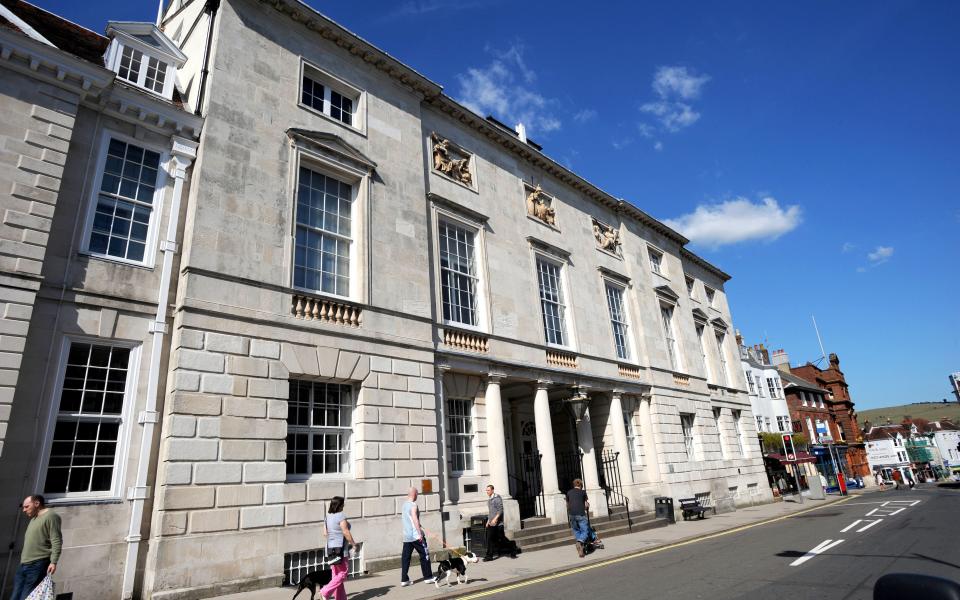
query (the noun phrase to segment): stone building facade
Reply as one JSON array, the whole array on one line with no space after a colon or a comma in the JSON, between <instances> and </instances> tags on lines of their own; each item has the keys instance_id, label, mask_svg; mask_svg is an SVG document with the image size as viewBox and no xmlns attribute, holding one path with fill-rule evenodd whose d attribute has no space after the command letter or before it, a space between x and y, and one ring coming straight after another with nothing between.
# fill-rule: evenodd
<instances>
[{"instance_id":1,"label":"stone building facade","mask_svg":"<svg viewBox=\"0 0 960 600\"><path fill-rule=\"evenodd\" d=\"M195 160L182 182L182 234L155 252L173 260L167 283L162 270L87 257L79 240L62 230L42 264L52 272L49 307L25 335L32 365L75 336L91 346L123 346L140 365L125 398L130 424L130 453L118 469L133 492L62 500L65 521L83 524L116 567L93 584L83 578L94 571L76 536L68 537L64 560L65 585L76 597L200 598L240 589L279 585L293 559L321 546L320 527L330 497L343 494L356 539L364 541L361 568L375 570L396 560L400 537L399 508L409 487L421 489L424 528L456 544L468 519L485 511L484 486L492 482L505 499L508 530L534 515L566 522L562 496L574 476L583 477L595 512L606 511L607 469L615 466L632 510L652 511L652 496L695 497L727 509L771 499L723 286L730 277L684 247L688 240L630 203L610 196L549 158L523 135L473 113L444 94L440 86L296 0L177 1L165 7L161 35L177 48L176 80L184 133L200 134L197 113L205 117ZM96 181L99 168L87 161L105 115L67 155L65 174L82 183L58 200L64 227L76 221L86 177ZM65 375L20 369L32 386L62 387ZM129 137L160 135L174 118L130 130ZM43 489L48 479L34 466L27 468L26 489ZM140 511L144 518L137 536L116 528ZM0 467L6 479L24 478L24 468L6 459ZM31 403L14 401L13 418L28 424ZM116 109L119 128L137 111ZM50 426L39 424L35 439L51 439ZM56 396L48 391L42 404L55 412ZM167 288L170 300L157 312L157 297ZM36 464L47 464L49 452L36 451ZM25 428L21 445L35 438Z\"/></svg>"},{"instance_id":2,"label":"stone building facade","mask_svg":"<svg viewBox=\"0 0 960 600\"><path fill-rule=\"evenodd\" d=\"M131 597L138 570L145 563L152 483L169 344L168 302L175 297L177 251L190 166L203 120L180 106L169 84L180 59L152 24L111 24L108 37L91 32L25 2L4 0L0 20L0 104L4 116L0 131L0 205L4 219L0 236L0 292L3 296L2 340L3 380L0 475L3 504L0 515L4 532L2 593L9 594L26 523L17 505L27 493L44 493L63 519L64 553L56 575L58 590L80 598ZM141 59L120 65L124 50Z\"/></svg>"}]
</instances>

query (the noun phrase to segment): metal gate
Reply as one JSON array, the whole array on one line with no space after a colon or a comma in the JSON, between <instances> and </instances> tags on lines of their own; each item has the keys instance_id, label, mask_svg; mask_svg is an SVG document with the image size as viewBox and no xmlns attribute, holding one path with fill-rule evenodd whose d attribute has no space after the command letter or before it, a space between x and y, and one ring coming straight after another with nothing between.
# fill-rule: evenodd
<instances>
[{"instance_id":1,"label":"metal gate","mask_svg":"<svg viewBox=\"0 0 960 600\"><path fill-rule=\"evenodd\" d=\"M545 505L542 482L541 469L541 454L537 453L520 455L520 471L515 483L516 487L515 496L518 501L521 519L545 516Z\"/></svg>"},{"instance_id":2,"label":"metal gate","mask_svg":"<svg viewBox=\"0 0 960 600\"><path fill-rule=\"evenodd\" d=\"M607 450L598 456L600 487L604 489L607 500L608 507L621 506L627 506L627 499L623 489L622 482L620 477L618 456L619 452Z\"/></svg>"},{"instance_id":3,"label":"metal gate","mask_svg":"<svg viewBox=\"0 0 960 600\"><path fill-rule=\"evenodd\" d=\"M577 451L566 453L556 454L556 460L558 480L560 492L564 494L568 491L573 488L573 482L576 478L582 480L583 476L582 464L583 454Z\"/></svg>"}]
</instances>

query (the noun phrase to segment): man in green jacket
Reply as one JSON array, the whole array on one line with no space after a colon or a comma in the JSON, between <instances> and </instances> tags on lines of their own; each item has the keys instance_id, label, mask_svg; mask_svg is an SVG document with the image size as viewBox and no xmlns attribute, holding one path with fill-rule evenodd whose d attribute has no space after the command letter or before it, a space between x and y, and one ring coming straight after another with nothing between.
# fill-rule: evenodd
<instances>
[{"instance_id":1,"label":"man in green jacket","mask_svg":"<svg viewBox=\"0 0 960 600\"><path fill-rule=\"evenodd\" d=\"M29 519L21 552L21 563L15 575L13 593L10 600L23 600L36 588L46 575L54 575L62 548L61 519L56 513L46 507L44 497L40 495L32 495L25 498L22 503L22 511Z\"/></svg>"}]
</instances>

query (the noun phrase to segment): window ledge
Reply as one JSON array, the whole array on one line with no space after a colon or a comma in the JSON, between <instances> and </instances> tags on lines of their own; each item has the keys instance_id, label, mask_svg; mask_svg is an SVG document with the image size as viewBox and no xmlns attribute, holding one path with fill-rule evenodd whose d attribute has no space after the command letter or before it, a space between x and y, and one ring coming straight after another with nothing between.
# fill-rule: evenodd
<instances>
[{"instance_id":1,"label":"window ledge","mask_svg":"<svg viewBox=\"0 0 960 600\"><path fill-rule=\"evenodd\" d=\"M367 137L367 133L365 129L358 128L353 125L345 123L315 108L305 104L302 102L298 102L298 106L308 112L338 126L360 136Z\"/></svg>"},{"instance_id":2,"label":"window ledge","mask_svg":"<svg viewBox=\"0 0 960 600\"><path fill-rule=\"evenodd\" d=\"M154 270L155 266L154 264L129 260L108 255L95 253L88 250L82 250L77 253L77 257L85 257L89 259L93 259L117 264L146 270Z\"/></svg>"},{"instance_id":3,"label":"window ledge","mask_svg":"<svg viewBox=\"0 0 960 600\"><path fill-rule=\"evenodd\" d=\"M660 272L659 273L651 270L651 274L656 277L658 277L663 280L669 282L671 281L670 277Z\"/></svg>"},{"instance_id":4,"label":"window ledge","mask_svg":"<svg viewBox=\"0 0 960 600\"><path fill-rule=\"evenodd\" d=\"M89 505L112 504L120 504L125 501L120 497L112 496L106 497L86 497L82 498L76 497L46 497L47 506L72 506Z\"/></svg>"}]
</instances>

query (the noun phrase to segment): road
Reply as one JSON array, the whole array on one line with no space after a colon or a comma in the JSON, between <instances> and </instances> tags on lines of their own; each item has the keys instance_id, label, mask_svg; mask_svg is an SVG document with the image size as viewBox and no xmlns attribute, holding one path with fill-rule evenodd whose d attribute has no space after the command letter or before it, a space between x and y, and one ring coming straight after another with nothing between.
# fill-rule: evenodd
<instances>
[{"instance_id":1,"label":"road","mask_svg":"<svg viewBox=\"0 0 960 600\"><path fill-rule=\"evenodd\" d=\"M864 494L845 502L769 524L569 574L559 574L547 580L490 595L498 600L577 598L657 599L670 598L722 600L748 598L833 599L871 599L874 580L889 572L905 572L935 575L960 580L960 491L930 487L908 491Z\"/></svg>"}]
</instances>

